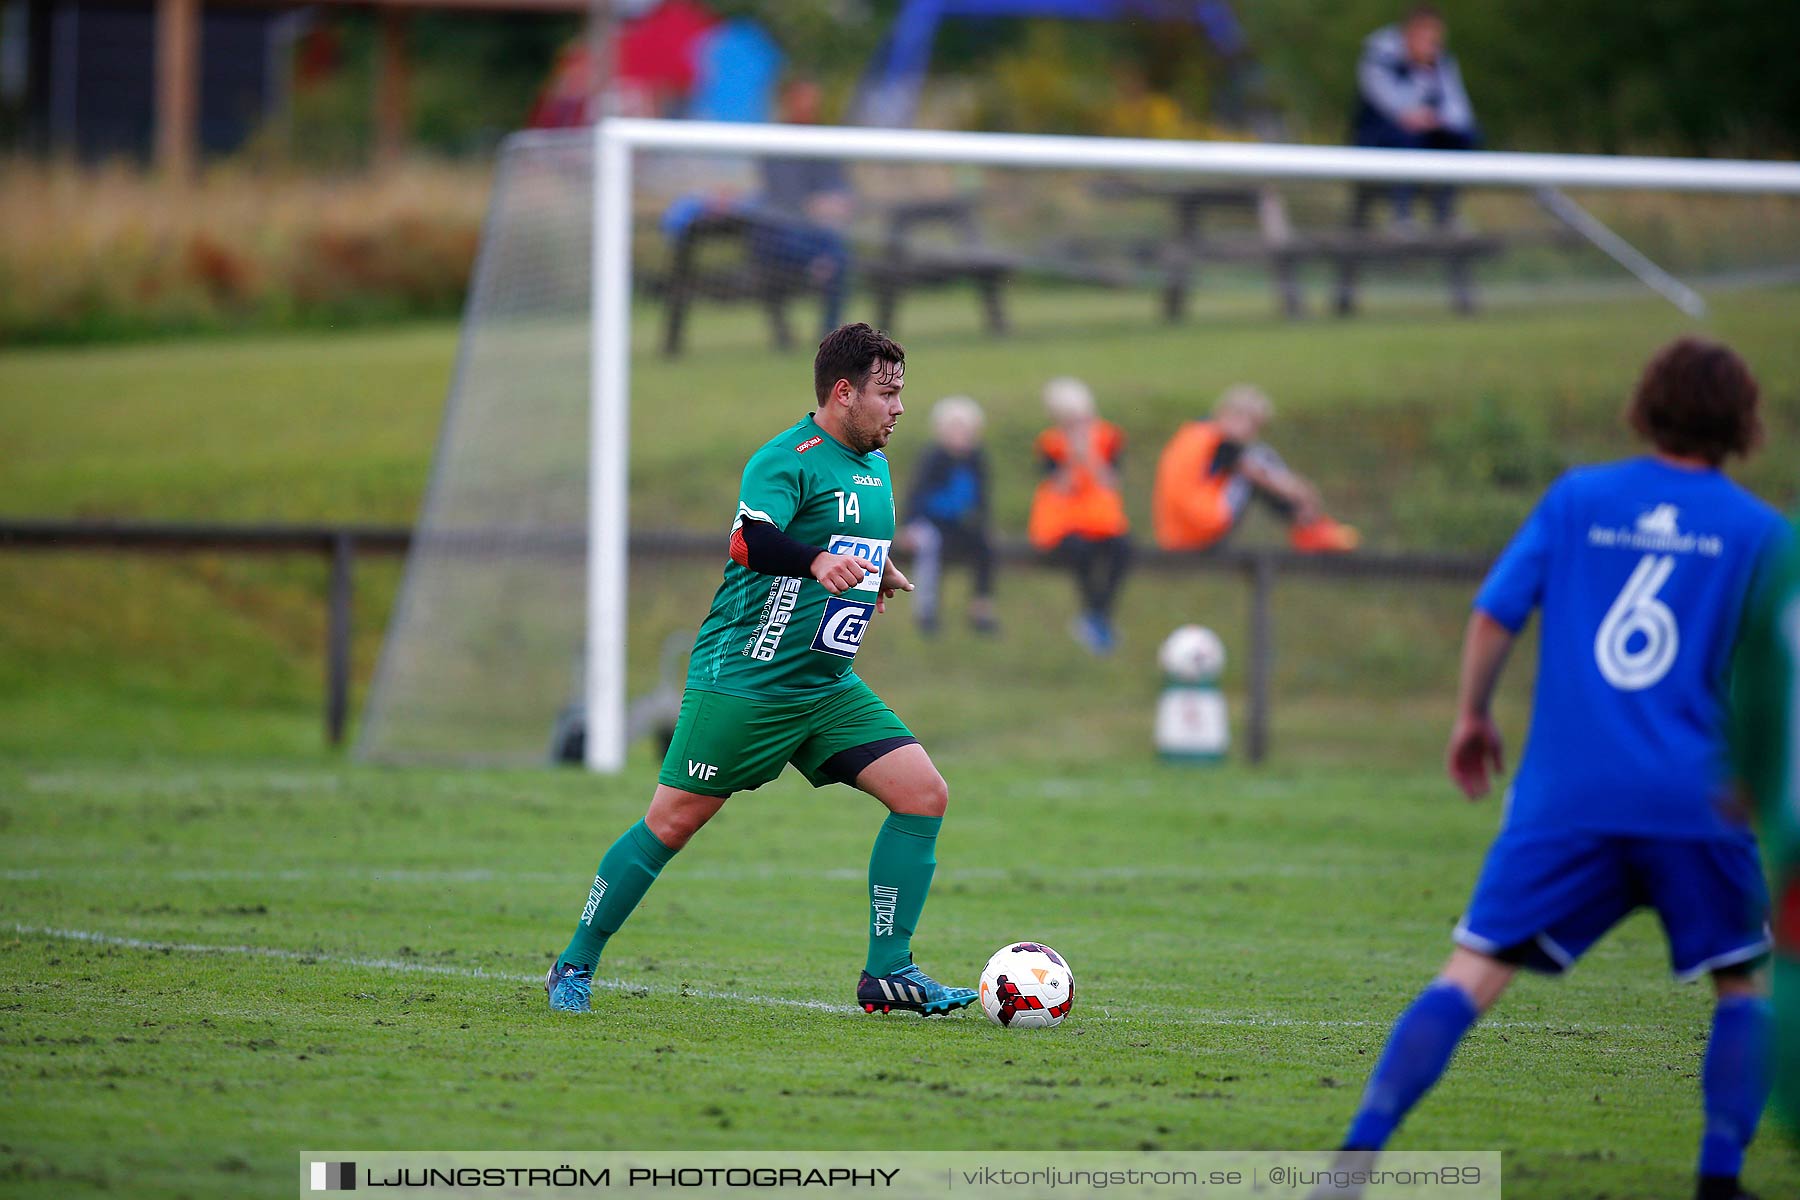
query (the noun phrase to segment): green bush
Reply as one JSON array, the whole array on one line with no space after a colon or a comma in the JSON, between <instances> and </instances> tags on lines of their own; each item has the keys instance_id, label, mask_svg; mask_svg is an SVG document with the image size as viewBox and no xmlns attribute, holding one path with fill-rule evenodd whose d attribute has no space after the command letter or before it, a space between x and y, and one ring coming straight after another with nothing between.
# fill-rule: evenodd
<instances>
[{"instance_id":1,"label":"green bush","mask_svg":"<svg viewBox=\"0 0 1800 1200\"><path fill-rule=\"evenodd\" d=\"M1430 422L1429 453L1422 458L1416 477L1396 494L1393 504L1394 522L1405 544L1483 550L1495 549L1508 539L1535 498L1567 465L1542 411L1504 403L1490 394L1481 395L1472 405L1443 409Z\"/></svg>"},{"instance_id":2,"label":"green bush","mask_svg":"<svg viewBox=\"0 0 1800 1200\"><path fill-rule=\"evenodd\" d=\"M488 185L486 168L416 164L391 172L344 180L218 167L191 188L169 188L129 168L79 169L17 162L0 169L0 344L78 340L202 330L282 327L452 315L459 310L476 248Z\"/></svg>"}]
</instances>

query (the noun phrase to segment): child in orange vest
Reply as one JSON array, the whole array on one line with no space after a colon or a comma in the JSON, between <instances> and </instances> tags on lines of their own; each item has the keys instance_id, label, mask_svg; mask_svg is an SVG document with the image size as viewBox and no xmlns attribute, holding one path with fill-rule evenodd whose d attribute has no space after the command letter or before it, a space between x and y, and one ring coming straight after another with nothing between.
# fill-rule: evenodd
<instances>
[{"instance_id":1,"label":"child in orange vest","mask_svg":"<svg viewBox=\"0 0 1800 1200\"><path fill-rule=\"evenodd\" d=\"M1027 536L1037 549L1056 556L1072 568L1083 609L1071 628L1075 638L1095 654L1108 654L1116 643L1110 615L1129 562L1128 524L1117 477L1124 438L1118 427L1098 417L1090 388L1077 378L1063 377L1051 380L1044 389L1044 404L1055 425L1038 436L1035 447L1045 474L1034 495Z\"/></svg>"},{"instance_id":2,"label":"child in orange vest","mask_svg":"<svg viewBox=\"0 0 1800 1200\"><path fill-rule=\"evenodd\" d=\"M1272 449L1256 439L1272 417L1272 406L1265 393L1247 384L1228 389L1216 404L1212 420L1187 422L1171 439L1160 456L1153 496L1153 515L1157 545L1168 550L1206 549L1223 539L1244 515L1252 499L1259 500L1289 522L1290 543L1301 552L1341 552L1354 549L1360 541L1357 531L1326 516L1314 486L1288 468Z\"/></svg>"}]
</instances>

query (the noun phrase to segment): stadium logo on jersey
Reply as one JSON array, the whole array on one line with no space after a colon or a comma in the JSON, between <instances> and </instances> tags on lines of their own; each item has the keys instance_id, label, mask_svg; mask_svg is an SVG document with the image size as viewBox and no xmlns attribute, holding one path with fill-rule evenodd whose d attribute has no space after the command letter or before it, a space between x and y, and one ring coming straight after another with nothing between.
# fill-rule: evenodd
<instances>
[{"instance_id":1,"label":"stadium logo on jersey","mask_svg":"<svg viewBox=\"0 0 1800 1200\"><path fill-rule=\"evenodd\" d=\"M887 540L862 538L849 535L836 535L828 541L827 549L832 554L853 556L867 562L873 570L851 590L870 592L878 592L890 551L891 541Z\"/></svg>"},{"instance_id":2,"label":"stadium logo on jersey","mask_svg":"<svg viewBox=\"0 0 1800 1200\"><path fill-rule=\"evenodd\" d=\"M813 649L851 659L856 655L874 612L874 604L834 597L828 598L821 622L811 644Z\"/></svg>"},{"instance_id":3,"label":"stadium logo on jersey","mask_svg":"<svg viewBox=\"0 0 1800 1200\"><path fill-rule=\"evenodd\" d=\"M608 888L608 882L597 873L581 917L581 924L590 925L596 911Z\"/></svg>"},{"instance_id":4,"label":"stadium logo on jersey","mask_svg":"<svg viewBox=\"0 0 1800 1200\"><path fill-rule=\"evenodd\" d=\"M898 889L892 886L876 884L872 885L873 937L892 936L894 917L898 899Z\"/></svg>"},{"instance_id":5,"label":"stadium logo on jersey","mask_svg":"<svg viewBox=\"0 0 1800 1200\"><path fill-rule=\"evenodd\" d=\"M1637 531L1642 535L1646 535L1673 538L1679 536L1677 521L1679 510L1676 506L1666 503L1660 503L1651 511L1639 516L1636 523Z\"/></svg>"},{"instance_id":6,"label":"stadium logo on jersey","mask_svg":"<svg viewBox=\"0 0 1800 1200\"><path fill-rule=\"evenodd\" d=\"M758 626L743 653L754 660L766 662L772 661L792 617L802 581L796 577L782 577L771 585Z\"/></svg>"},{"instance_id":7,"label":"stadium logo on jersey","mask_svg":"<svg viewBox=\"0 0 1800 1200\"><path fill-rule=\"evenodd\" d=\"M854 474L852 478L853 483L857 485L875 487L879 487L883 486L883 480L879 477L868 475L858 474Z\"/></svg>"},{"instance_id":8,"label":"stadium logo on jersey","mask_svg":"<svg viewBox=\"0 0 1800 1200\"><path fill-rule=\"evenodd\" d=\"M815 435L794 447L795 452L802 454L815 447L822 444L823 439L820 435Z\"/></svg>"}]
</instances>

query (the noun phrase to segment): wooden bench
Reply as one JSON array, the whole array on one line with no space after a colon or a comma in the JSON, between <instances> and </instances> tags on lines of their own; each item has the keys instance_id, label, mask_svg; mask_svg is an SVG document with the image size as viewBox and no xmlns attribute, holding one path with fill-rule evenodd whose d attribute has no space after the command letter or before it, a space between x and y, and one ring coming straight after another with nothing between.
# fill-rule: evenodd
<instances>
[{"instance_id":1,"label":"wooden bench","mask_svg":"<svg viewBox=\"0 0 1800 1200\"><path fill-rule=\"evenodd\" d=\"M777 218L749 211L705 213L688 223L674 239L669 270L659 287L666 303L662 346L665 356L678 357L684 349L688 315L694 300L759 303L767 313L774 347L791 348L794 340L787 309L794 299L823 292L823 286L793 264L770 259L758 250L759 235L781 231ZM1017 260L984 244L976 221L974 197L902 202L887 209L881 254L860 273L874 298L877 325L894 330L901 301L910 292L971 281L981 295L987 331L998 336L1008 329L1003 288L1018 266ZM948 237L921 236L934 228Z\"/></svg>"},{"instance_id":2,"label":"wooden bench","mask_svg":"<svg viewBox=\"0 0 1800 1200\"><path fill-rule=\"evenodd\" d=\"M1444 263L1451 310L1461 315L1471 315L1476 309L1473 267L1476 262L1498 256L1508 245L1500 236L1448 229L1409 234L1369 231L1312 234L1276 251L1277 271L1289 278L1282 291L1293 298L1287 311L1290 316L1302 315L1297 283L1291 281L1299 264L1310 258L1329 262L1336 270L1333 309L1340 316L1355 315L1360 272L1365 266L1439 262Z\"/></svg>"},{"instance_id":3,"label":"wooden bench","mask_svg":"<svg viewBox=\"0 0 1800 1200\"><path fill-rule=\"evenodd\" d=\"M1190 293L1203 262L1262 263L1270 269L1278 307L1289 319L1305 316L1306 307L1299 277L1300 268L1311 261L1329 263L1335 275L1334 309L1341 316L1355 313L1362 270L1370 266L1438 262L1445 264L1451 309L1466 314L1475 311L1474 263L1500 254L1510 243L1498 235L1430 228L1407 234L1350 227L1303 232L1292 229L1281 193L1272 187L1230 188L1118 180L1103 184L1103 194L1113 198L1158 200L1170 206L1173 232L1158 254L1164 279L1162 314L1172 322L1185 318ZM1251 235L1211 237L1205 231L1207 213L1233 210L1255 214L1256 232Z\"/></svg>"},{"instance_id":4,"label":"wooden bench","mask_svg":"<svg viewBox=\"0 0 1800 1200\"><path fill-rule=\"evenodd\" d=\"M1152 246L1146 256L1163 273L1162 312L1166 320L1177 323L1186 317L1189 296L1196 282L1202 261L1210 256L1205 226L1206 214L1216 211L1260 211L1262 189L1168 184L1132 179L1105 179L1094 190L1101 198L1121 200L1148 199L1162 202L1170 207L1173 224L1172 236Z\"/></svg>"},{"instance_id":5,"label":"wooden bench","mask_svg":"<svg viewBox=\"0 0 1800 1200\"><path fill-rule=\"evenodd\" d=\"M688 312L696 299L730 302L753 302L762 305L769 319L773 345L778 349L791 348L794 339L787 312L788 303L801 295L822 291L806 272L772 260L757 251L758 234L779 228L771 218L743 210L702 214L687 224L674 239L670 269L662 284L666 310L661 348L667 357L678 357L684 350ZM705 252L712 244L732 247L725 262L708 261Z\"/></svg>"},{"instance_id":6,"label":"wooden bench","mask_svg":"<svg viewBox=\"0 0 1800 1200\"><path fill-rule=\"evenodd\" d=\"M877 325L892 332L896 327L900 302L908 292L971 281L981 296L986 328L991 335L1003 335L1008 329L1003 288L1020 264L1018 260L985 244L976 220L977 201L969 196L899 203L888 210L882 254L864 275L875 297ZM920 231L936 227L950 235L942 240L919 237Z\"/></svg>"}]
</instances>

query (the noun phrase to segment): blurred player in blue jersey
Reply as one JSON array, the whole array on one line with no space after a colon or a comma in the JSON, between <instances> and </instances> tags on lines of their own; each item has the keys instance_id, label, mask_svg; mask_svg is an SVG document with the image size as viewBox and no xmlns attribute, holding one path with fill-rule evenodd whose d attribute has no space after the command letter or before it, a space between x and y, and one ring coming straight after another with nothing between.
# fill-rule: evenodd
<instances>
[{"instance_id":1,"label":"blurred player in blue jersey","mask_svg":"<svg viewBox=\"0 0 1800 1200\"><path fill-rule=\"evenodd\" d=\"M1744 362L1724 345L1686 337L1663 348L1648 364L1628 408L1629 423L1653 448L1647 457L1570 471L1552 486L1494 566L1475 601L1462 652L1459 709L1446 756L1450 776L1472 801L1488 793L1490 771L1502 770L1502 744L1489 704L1511 645L1535 608L1542 611L1540 658L1530 738L1502 820L1442 973L1397 1020L1343 1143L1346 1153L1376 1152L1445 1069L1464 1033L1497 1001L1519 968L1561 974L1626 914L1647 904L1661 919L1677 979L1710 975L1718 998L1702 1072L1704 1128L1699 1155L1698 1197L1743 1197L1738 1173L1768 1096L1771 1014L1755 969L1768 953L1767 896L1756 843L1733 799L1727 752L1727 678L1741 620L1756 580L1785 542L1785 522L1718 470L1726 458L1749 453L1760 439L1757 386Z\"/></svg>"}]
</instances>

